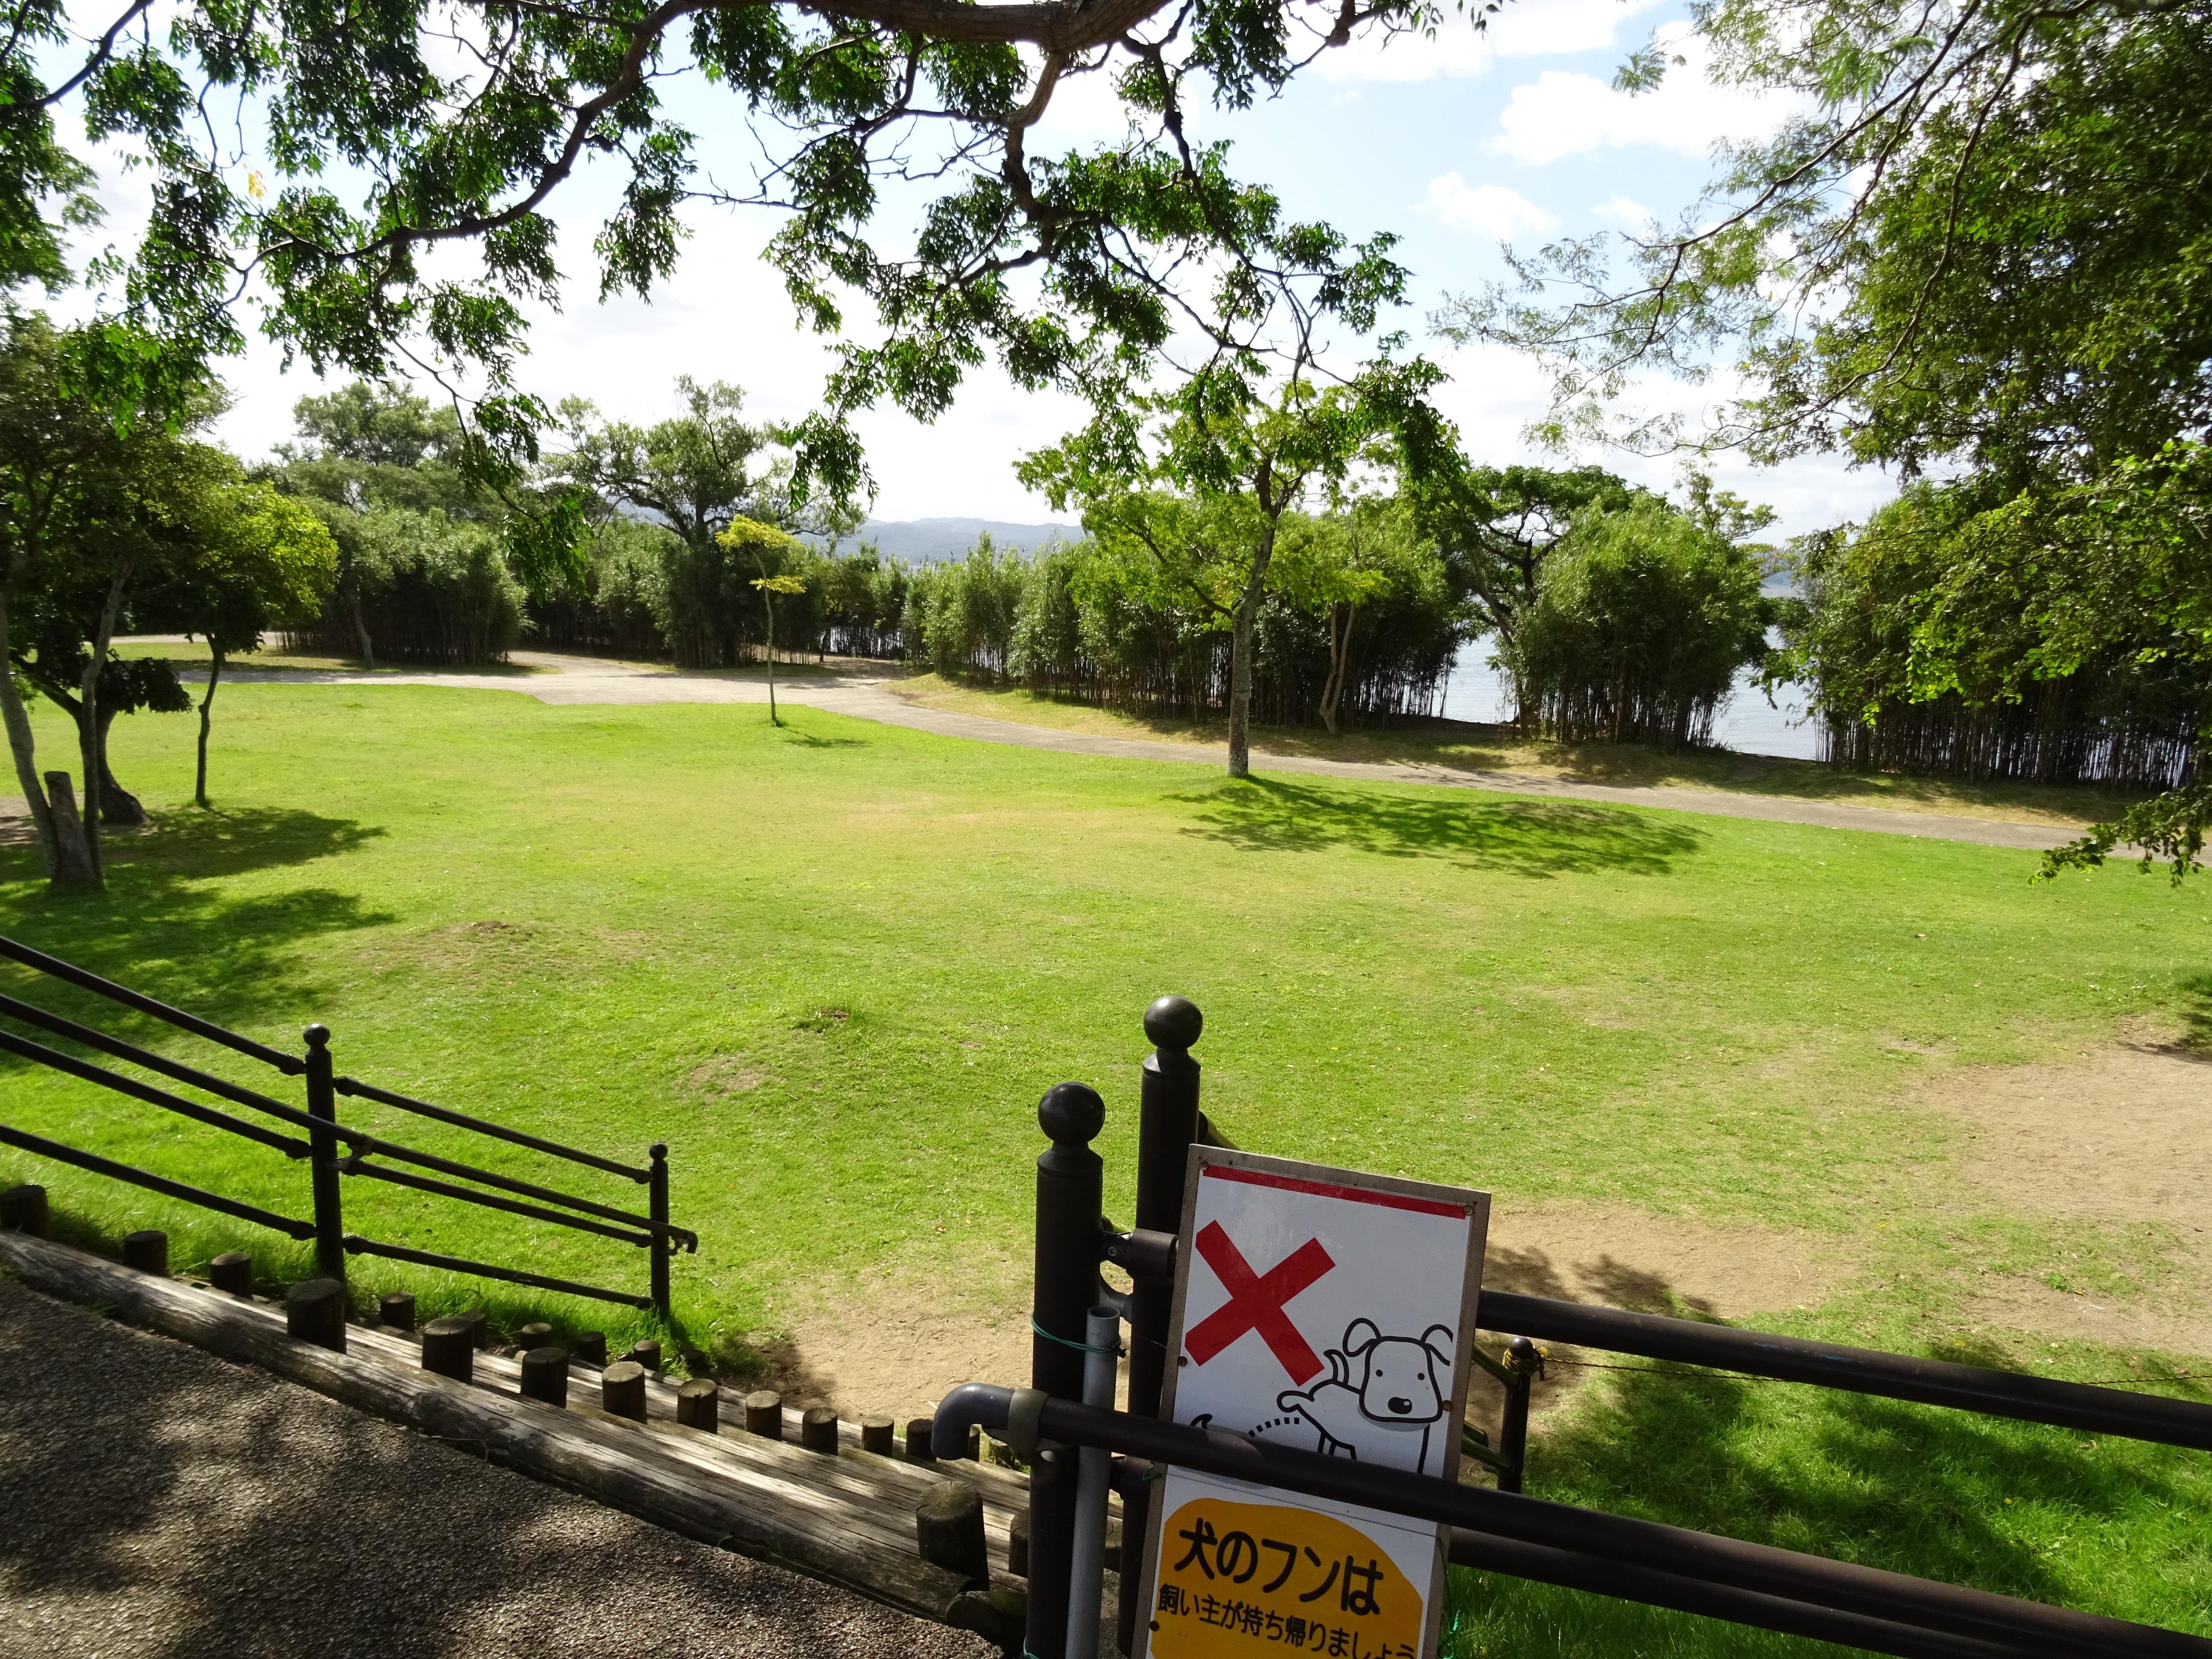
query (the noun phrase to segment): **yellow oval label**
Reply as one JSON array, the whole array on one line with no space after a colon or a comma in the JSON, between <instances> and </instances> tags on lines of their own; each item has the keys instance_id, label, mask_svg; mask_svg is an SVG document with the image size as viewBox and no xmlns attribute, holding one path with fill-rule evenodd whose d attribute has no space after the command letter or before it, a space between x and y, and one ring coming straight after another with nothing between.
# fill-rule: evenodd
<instances>
[{"instance_id":1,"label":"yellow oval label","mask_svg":"<svg viewBox=\"0 0 2212 1659\"><path fill-rule=\"evenodd\" d=\"M1150 1652L1162 1659L1257 1659L1268 1652L1320 1655L1325 1659L1418 1659L1425 1627L1425 1586L1408 1582L1385 1551L1357 1528L1334 1517L1287 1506L1248 1504L1200 1497L1179 1506L1164 1522L1150 1626Z\"/></svg>"}]
</instances>

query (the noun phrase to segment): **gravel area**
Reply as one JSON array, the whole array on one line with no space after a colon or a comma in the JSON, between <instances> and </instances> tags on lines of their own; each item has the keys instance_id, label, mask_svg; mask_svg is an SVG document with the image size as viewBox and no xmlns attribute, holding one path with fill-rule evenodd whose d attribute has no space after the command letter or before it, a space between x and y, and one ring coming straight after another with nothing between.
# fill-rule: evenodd
<instances>
[{"instance_id":1,"label":"gravel area","mask_svg":"<svg viewBox=\"0 0 2212 1659\"><path fill-rule=\"evenodd\" d=\"M8 1659L183 1659L186 1655L274 1659L650 1654L770 1659L995 1659L992 1644L770 1566L708 1547L520 1476L264 1374L52 1300L0 1278L0 1655Z\"/></svg>"}]
</instances>

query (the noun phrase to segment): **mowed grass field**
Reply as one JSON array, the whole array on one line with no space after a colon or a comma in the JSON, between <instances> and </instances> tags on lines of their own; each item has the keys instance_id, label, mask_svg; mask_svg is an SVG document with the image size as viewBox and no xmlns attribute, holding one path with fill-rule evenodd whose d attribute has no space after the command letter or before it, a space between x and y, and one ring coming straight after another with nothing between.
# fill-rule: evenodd
<instances>
[{"instance_id":1,"label":"mowed grass field","mask_svg":"<svg viewBox=\"0 0 2212 1659\"><path fill-rule=\"evenodd\" d=\"M550 708L521 695L424 688L237 686L217 698L212 814L191 808L191 721L139 714L118 726L114 763L158 823L116 842L105 896L50 899L29 847L0 848L7 933L295 1053L304 1023L327 1023L341 1072L612 1155L671 1144L676 1218L703 1240L675 1269L679 1316L690 1337L727 1355L771 1340L809 1299L887 1291L948 1310L1023 1304L1038 1094L1073 1077L1107 1094L1108 1210L1127 1221L1143 1006L1171 989L1204 1008L1206 1109L1243 1146L1491 1189L1498 1219L1573 1204L1827 1244L1852 1266L1814 1301L1760 1316L1773 1328L2089 1378L2212 1371L2212 1361L1991 1328L1963 1310L1992 1274L2154 1299L2172 1274L2172 1225L2052 1215L1962 1183L1966 1130L1921 1094L1964 1067L2048 1062L2109 1044L2123 1028L2189 1031L2204 1007L2207 905L2125 870L2032 886L2033 854L1959 844L1440 789L1272 777L1232 785L1206 767L1095 759L965 743L795 708L780 732L751 706ZM1539 1429L1531 1492L2212 1633L2212 1459L1775 1384L1630 1370L1594 1373ZM307 1212L304 1166L89 1087L0 1060L6 1121L300 1216ZM1458 1655L1817 1653L1821 1646L1465 1574L1454 1611ZM347 1222L368 1237L641 1288L642 1255L623 1246L354 1180ZM0 1181L40 1180L81 1225L169 1228L179 1266L240 1243L299 1272L274 1237L9 1151ZM575 1188L559 1166L349 1100L341 1113L414 1145ZM4 988L197 1060L205 1047L8 967ZM480 1299L483 1287L357 1260L361 1289L418 1288L429 1307ZM547 1316L624 1329L614 1310L547 1297ZM634 1203L640 1189L586 1176L580 1191ZM212 1068L264 1087L272 1074L230 1056Z\"/></svg>"}]
</instances>

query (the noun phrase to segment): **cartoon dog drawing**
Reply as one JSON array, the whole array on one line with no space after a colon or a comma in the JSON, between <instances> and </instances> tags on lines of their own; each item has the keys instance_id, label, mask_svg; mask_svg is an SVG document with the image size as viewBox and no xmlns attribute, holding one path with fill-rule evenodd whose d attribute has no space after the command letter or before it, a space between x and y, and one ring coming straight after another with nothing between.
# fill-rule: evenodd
<instances>
[{"instance_id":1,"label":"cartoon dog drawing","mask_svg":"<svg viewBox=\"0 0 2212 1659\"><path fill-rule=\"evenodd\" d=\"M1421 1473L1442 1473L1443 1447L1439 1443L1437 1470L1428 1469L1432 1428L1447 1415L1454 1333L1448 1326L1432 1325L1418 1338L1383 1335L1374 1322L1364 1318L1353 1321L1343 1336L1343 1348L1325 1351L1331 1375L1304 1391L1284 1391L1276 1402L1285 1417L1258 1425L1255 1434L1300 1423L1317 1433L1317 1450Z\"/></svg>"}]
</instances>

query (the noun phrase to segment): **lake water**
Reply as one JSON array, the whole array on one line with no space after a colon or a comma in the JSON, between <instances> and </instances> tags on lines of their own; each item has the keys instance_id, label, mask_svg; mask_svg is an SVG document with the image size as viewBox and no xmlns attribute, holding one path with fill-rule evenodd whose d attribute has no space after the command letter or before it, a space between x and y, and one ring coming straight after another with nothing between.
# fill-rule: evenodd
<instances>
[{"instance_id":1,"label":"lake water","mask_svg":"<svg viewBox=\"0 0 2212 1659\"><path fill-rule=\"evenodd\" d=\"M1816 728L1810 724L1799 724L1805 714L1804 688L1791 685L1777 688L1774 706L1757 686L1755 676L1747 672L1715 720L1714 739L1737 752L1808 760L1818 757ZM1510 718L1510 695L1502 676L1487 664L1492 645L1482 640L1462 650L1449 679L1443 714L1455 720L1496 723Z\"/></svg>"}]
</instances>

